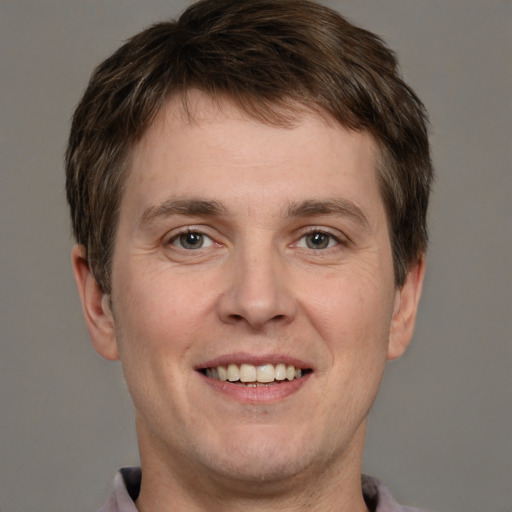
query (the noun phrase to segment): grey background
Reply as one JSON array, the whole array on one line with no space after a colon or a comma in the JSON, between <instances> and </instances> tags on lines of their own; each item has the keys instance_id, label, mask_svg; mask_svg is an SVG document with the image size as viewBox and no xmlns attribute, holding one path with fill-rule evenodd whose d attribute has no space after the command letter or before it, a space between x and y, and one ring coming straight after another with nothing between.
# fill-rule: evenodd
<instances>
[{"instance_id":1,"label":"grey background","mask_svg":"<svg viewBox=\"0 0 512 512\"><path fill-rule=\"evenodd\" d=\"M392 0L334 1L328 2L354 21L382 35L399 54L405 76L425 102L431 114L433 155L438 174L432 201L431 222L432 242L428 262L428 275L415 338L406 356L390 365L377 403L372 413L364 464L366 472L381 477L401 501L441 512L512 512L512 224L512 170L512 2L504 0ZM71 274L69 253L71 246L65 201L62 159L70 117L94 65L118 47L121 41L153 22L177 14L188 1L136 0L0 0L0 150L1 308L0 381L0 509L4 511L94 511L106 499L116 468L138 462L131 407L118 364L102 361L90 345Z\"/></svg>"}]
</instances>

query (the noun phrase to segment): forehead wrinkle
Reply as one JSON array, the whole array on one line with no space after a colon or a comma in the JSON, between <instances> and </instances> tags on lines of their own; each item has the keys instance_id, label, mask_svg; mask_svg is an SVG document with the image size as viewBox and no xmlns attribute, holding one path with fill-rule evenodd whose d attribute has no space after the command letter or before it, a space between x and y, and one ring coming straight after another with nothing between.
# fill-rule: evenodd
<instances>
[{"instance_id":1,"label":"forehead wrinkle","mask_svg":"<svg viewBox=\"0 0 512 512\"><path fill-rule=\"evenodd\" d=\"M201 216L220 216L226 214L227 208L219 202L214 200L210 200L195 198L191 199L170 199L146 208L140 218L139 225L143 227L158 219L174 215Z\"/></svg>"},{"instance_id":2,"label":"forehead wrinkle","mask_svg":"<svg viewBox=\"0 0 512 512\"><path fill-rule=\"evenodd\" d=\"M347 217L351 218L360 224L366 229L370 229L369 221L361 209L354 202L341 198L322 200L306 200L298 202L293 202L288 205L286 212L286 217L302 217L328 215L333 215L341 217Z\"/></svg>"}]
</instances>

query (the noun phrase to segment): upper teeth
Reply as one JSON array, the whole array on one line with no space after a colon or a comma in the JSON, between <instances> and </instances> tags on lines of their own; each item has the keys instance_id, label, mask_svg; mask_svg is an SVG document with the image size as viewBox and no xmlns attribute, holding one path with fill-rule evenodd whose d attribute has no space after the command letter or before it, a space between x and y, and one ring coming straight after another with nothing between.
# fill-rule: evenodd
<instances>
[{"instance_id":1,"label":"upper teeth","mask_svg":"<svg viewBox=\"0 0 512 512\"><path fill-rule=\"evenodd\" d=\"M234 382L238 381L243 382L250 382L269 383L274 381L291 380L302 377L302 370L292 365L278 364L267 364L256 366L249 364L230 364L226 366L223 365L211 368L207 368L205 372L206 376L219 380Z\"/></svg>"}]
</instances>

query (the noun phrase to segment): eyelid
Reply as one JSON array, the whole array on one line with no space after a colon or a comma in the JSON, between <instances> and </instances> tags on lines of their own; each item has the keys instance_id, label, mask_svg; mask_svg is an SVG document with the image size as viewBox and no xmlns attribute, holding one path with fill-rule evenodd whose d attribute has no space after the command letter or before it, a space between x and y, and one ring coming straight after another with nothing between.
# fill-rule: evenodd
<instances>
[{"instance_id":1,"label":"eyelid","mask_svg":"<svg viewBox=\"0 0 512 512\"><path fill-rule=\"evenodd\" d=\"M214 241L207 235L203 233L195 232L185 232L187 233L182 233L173 237L170 241L171 245L178 247L185 250L197 250L204 249L210 247L214 245ZM201 239L201 246L196 248L191 248L183 247L182 243L178 244L181 240L183 236L189 234L195 234L200 235Z\"/></svg>"},{"instance_id":2,"label":"eyelid","mask_svg":"<svg viewBox=\"0 0 512 512\"><path fill-rule=\"evenodd\" d=\"M301 231L292 246L303 248L303 246L299 246L299 242L309 235L316 234L321 234L329 237L336 242L336 246L330 247L323 249L316 249L319 251L324 251L335 248L337 245L346 246L350 243L350 240L343 232L322 226L312 226L308 227Z\"/></svg>"},{"instance_id":3,"label":"eyelid","mask_svg":"<svg viewBox=\"0 0 512 512\"><path fill-rule=\"evenodd\" d=\"M172 246L182 250L188 251L191 249L186 249L174 244L174 242L184 235L191 233L198 234L202 236L211 242L206 246L195 250L201 250L199 249L210 247L214 245L220 245L213 237L205 232L207 231L204 227L200 226L187 225L179 228L174 229L167 234L164 239L165 245L172 245Z\"/></svg>"}]
</instances>

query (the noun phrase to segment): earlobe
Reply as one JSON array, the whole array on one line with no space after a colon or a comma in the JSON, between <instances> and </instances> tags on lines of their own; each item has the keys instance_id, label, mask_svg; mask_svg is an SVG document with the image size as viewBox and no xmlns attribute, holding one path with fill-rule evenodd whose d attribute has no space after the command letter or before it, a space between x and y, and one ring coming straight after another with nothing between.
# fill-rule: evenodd
<instances>
[{"instance_id":1,"label":"earlobe","mask_svg":"<svg viewBox=\"0 0 512 512\"><path fill-rule=\"evenodd\" d=\"M93 275L88 262L85 256L85 248L80 245L76 245L72 251L72 265L75 279L81 300L86 322L92 342L97 352L103 357L109 360L118 360L119 356L115 334L114 321L109 301L109 296L104 293L98 285Z\"/></svg>"},{"instance_id":2,"label":"earlobe","mask_svg":"<svg viewBox=\"0 0 512 512\"><path fill-rule=\"evenodd\" d=\"M401 288L396 291L395 304L390 332L390 337L388 347L388 360L399 358L405 351L411 341L414 330L419 301L421 294L425 270L425 260L423 255L415 264L410 267L405 282Z\"/></svg>"}]
</instances>

